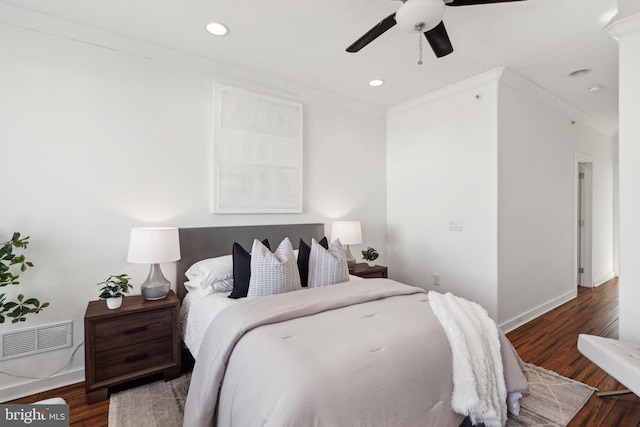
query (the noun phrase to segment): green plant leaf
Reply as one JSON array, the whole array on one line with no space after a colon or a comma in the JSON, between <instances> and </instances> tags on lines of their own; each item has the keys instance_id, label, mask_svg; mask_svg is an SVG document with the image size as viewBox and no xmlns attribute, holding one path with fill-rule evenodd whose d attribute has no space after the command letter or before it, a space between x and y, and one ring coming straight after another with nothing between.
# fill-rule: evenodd
<instances>
[{"instance_id":1,"label":"green plant leaf","mask_svg":"<svg viewBox=\"0 0 640 427\"><path fill-rule=\"evenodd\" d=\"M17 264L19 272L24 272L29 268L35 265L26 259L24 254L17 254L13 252L14 248L21 249L26 249L29 243L29 236L22 238L20 232L14 232L10 241L0 244L0 287L11 285L20 285L19 275L12 272L11 267ZM22 293L17 296L16 301L10 301L6 302L5 294L0 294L0 323L4 323L5 317L13 318L12 323L23 322L27 320L25 316L30 313L37 313L50 304L46 303L41 304L37 298L26 298Z\"/></svg>"}]
</instances>

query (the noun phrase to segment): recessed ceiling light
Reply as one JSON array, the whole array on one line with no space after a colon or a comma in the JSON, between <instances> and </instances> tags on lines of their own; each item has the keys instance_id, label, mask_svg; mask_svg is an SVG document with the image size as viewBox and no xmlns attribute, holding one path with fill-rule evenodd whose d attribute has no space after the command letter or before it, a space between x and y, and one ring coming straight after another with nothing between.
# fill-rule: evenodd
<instances>
[{"instance_id":1,"label":"recessed ceiling light","mask_svg":"<svg viewBox=\"0 0 640 427\"><path fill-rule=\"evenodd\" d=\"M599 91L603 89L603 85L597 84L595 85L593 85L587 89L591 92L595 92Z\"/></svg>"},{"instance_id":2,"label":"recessed ceiling light","mask_svg":"<svg viewBox=\"0 0 640 427\"><path fill-rule=\"evenodd\" d=\"M368 86L376 87L380 86L384 84L384 81L380 79L373 79L375 80L371 80L368 84L370 85Z\"/></svg>"},{"instance_id":3,"label":"recessed ceiling light","mask_svg":"<svg viewBox=\"0 0 640 427\"><path fill-rule=\"evenodd\" d=\"M228 34L229 30L224 24L216 22L212 22L206 26L207 31L212 34L216 36L223 36Z\"/></svg>"},{"instance_id":4,"label":"recessed ceiling light","mask_svg":"<svg viewBox=\"0 0 640 427\"><path fill-rule=\"evenodd\" d=\"M590 73L592 70L589 68L586 68L582 69L576 70L568 74L569 77L578 77L583 76Z\"/></svg>"}]
</instances>

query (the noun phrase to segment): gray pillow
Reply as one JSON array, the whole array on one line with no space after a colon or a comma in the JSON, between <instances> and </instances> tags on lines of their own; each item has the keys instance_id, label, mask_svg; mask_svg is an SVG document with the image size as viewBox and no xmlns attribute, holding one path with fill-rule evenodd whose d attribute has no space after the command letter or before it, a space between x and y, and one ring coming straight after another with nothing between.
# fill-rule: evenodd
<instances>
[{"instance_id":1,"label":"gray pillow","mask_svg":"<svg viewBox=\"0 0 640 427\"><path fill-rule=\"evenodd\" d=\"M327 250L323 247L313 238L309 260L308 287L313 288L349 281L348 268L344 249L339 240L332 242Z\"/></svg>"},{"instance_id":2,"label":"gray pillow","mask_svg":"<svg viewBox=\"0 0 640 427\"><path fill-rule=\"evenodd\" d=\"M258 240L254 240L251 255L251 274L247 298L252 299L302 289L298 270L296 257L291 243L289 239L285 238L280 244L274 253L271 253L269 249Z\"/></svg>"}]
</instances>

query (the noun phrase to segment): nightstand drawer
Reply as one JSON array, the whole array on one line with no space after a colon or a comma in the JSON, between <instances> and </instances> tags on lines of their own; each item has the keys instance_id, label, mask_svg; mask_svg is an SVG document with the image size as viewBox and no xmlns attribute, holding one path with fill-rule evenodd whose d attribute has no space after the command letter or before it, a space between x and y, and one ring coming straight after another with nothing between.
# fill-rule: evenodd
<instances>
[{"instance_id":1,"label":"nightstand drawer","mask_svg":"<svg viewBox=\"0 0 640 427\"><path fill-rule=\"evenodd\" d=\"M96 353L95 364L95 380L100 381L152 367L172 362L173 358L172 347L172 338L169 336L166 338L134 344L132 344L124 348L116 348Z\"/></svg>"},{"instance_id":2,"label":"nightstand drawer","mask_svg":"<svg viewBox=\"0 0 640 427\"><path fill-rule=\"evenodd\" d=\"M95 351L99 352L130 345L131 343L154 340L165 337L171 336L173 321L171 309L166 309L153 312L126 316L112 320L106 320L95 323Z\"/></svg>"}]
</instances>

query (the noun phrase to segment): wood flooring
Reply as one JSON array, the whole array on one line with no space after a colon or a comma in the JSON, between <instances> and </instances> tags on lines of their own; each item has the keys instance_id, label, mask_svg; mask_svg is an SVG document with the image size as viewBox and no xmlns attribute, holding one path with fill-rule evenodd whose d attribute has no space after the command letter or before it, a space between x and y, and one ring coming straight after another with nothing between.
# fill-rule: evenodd
<instances>
[{"instance_id":1,"label":"wood flooring","mask_svg":"<svg viewBox=\"0 0 640 427\"><path fill-rule=\"evenodd\" d=\"M617 278L595 288L579 288L577 298L506 334L524 361L535 364L604 391L624 389L622 385L577 351L577 338L580 333L584 333L618 339L618 293ZM600 426L633 427L640 427L640 398L633 394L608 397L598 397L594 394L568 426L577 427L581 426L596 427Z\"/></svg>"},{"instance_id":2,"label":"wood flooring","mask_svg":"<svg viewBox=\"0 0 640 427\"><path fill-rule=\"evenodd\" d=\"M579 288L578 298L559 307L507 334L522 358L525 362L532 363L603 390L613 390L625 388L579 353L577 349L577 338L579 333L586 333L613 338L618 337L618 293L617 280L614 279L596 288ZM600 426L633 427L640 427L640 398L632 394L599 398L594 394L568 427L596 427ZM23 398L9 403L28 403L45 398L59 396L64 398L70 405L71 426L107 427L108 421L108 401L87 405L85 399L83 382L73 385Z\"/></svg>"}]
</instances>

